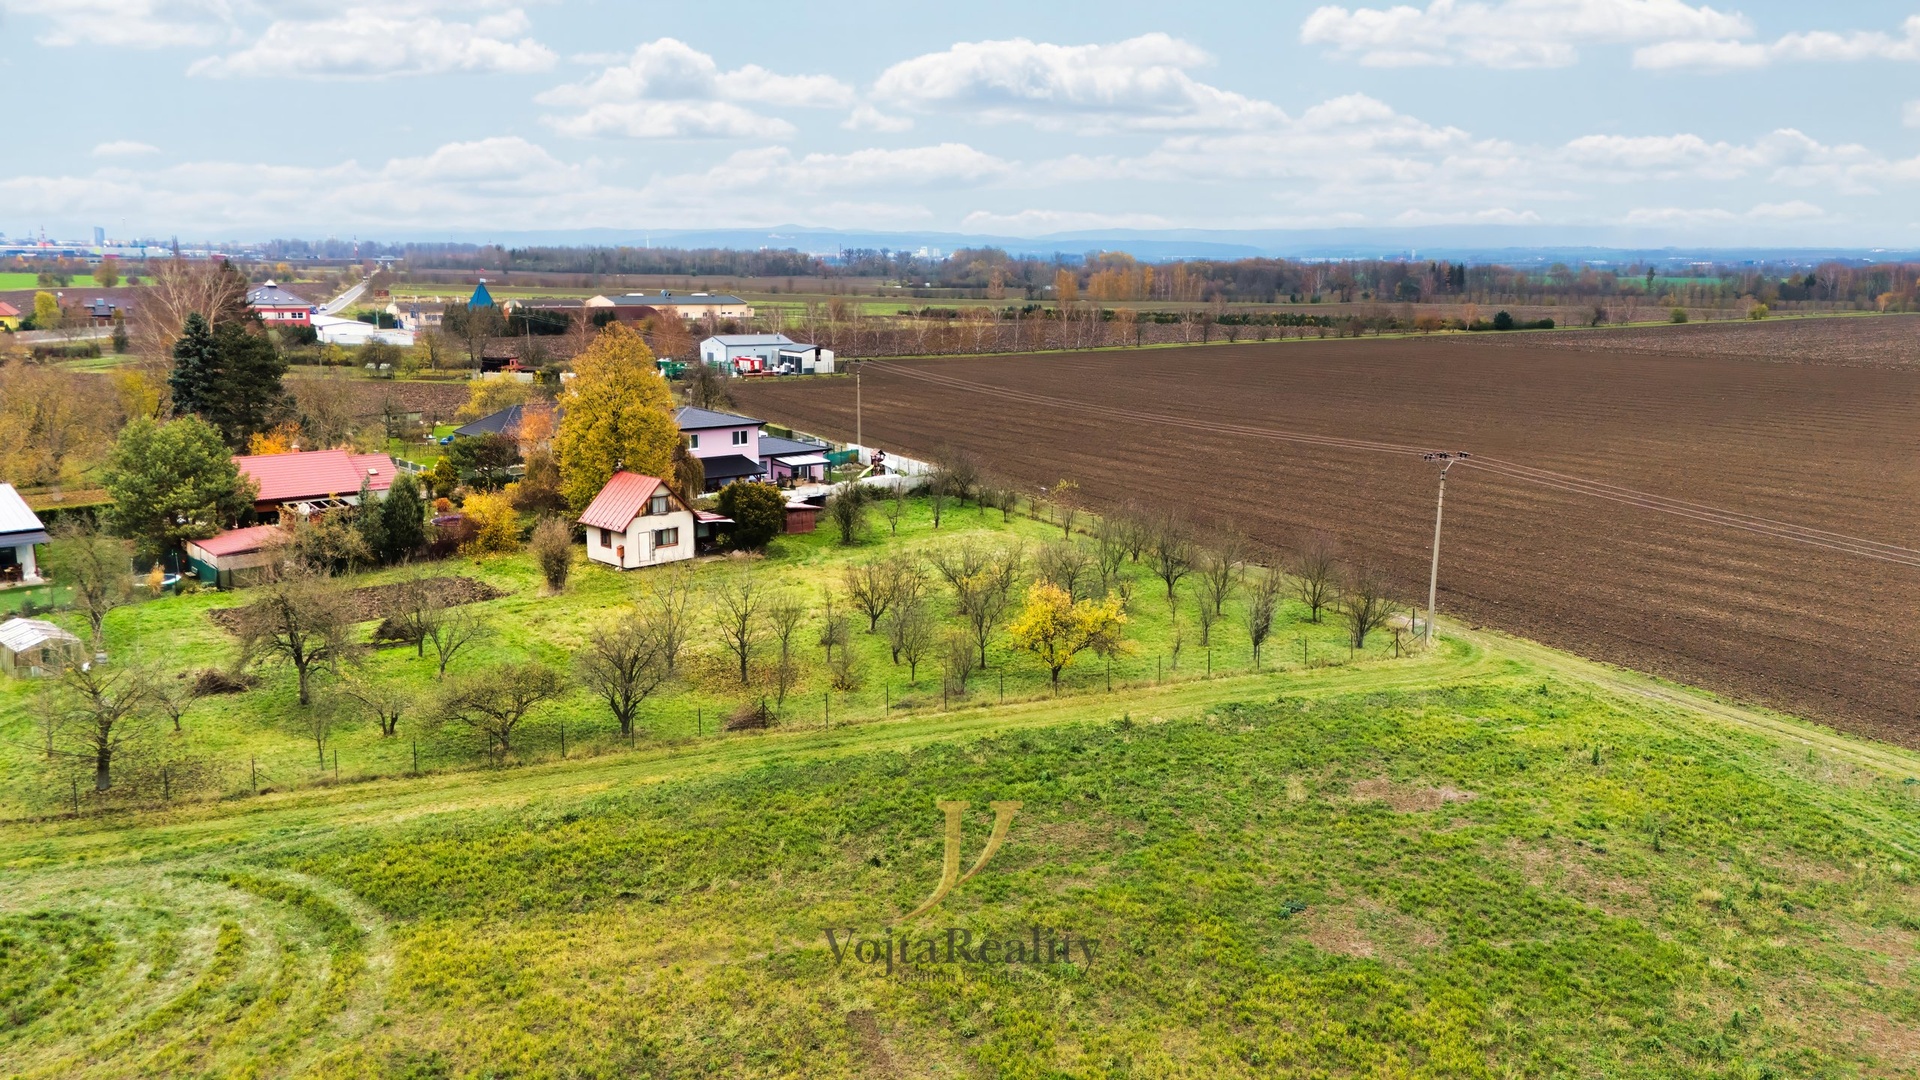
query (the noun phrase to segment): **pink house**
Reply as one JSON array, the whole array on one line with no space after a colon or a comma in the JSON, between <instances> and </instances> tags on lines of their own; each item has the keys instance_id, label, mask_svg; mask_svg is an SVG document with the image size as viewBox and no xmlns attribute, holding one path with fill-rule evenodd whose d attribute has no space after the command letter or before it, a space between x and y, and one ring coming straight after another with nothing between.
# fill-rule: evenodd
<instances>
[{"instance_id":1,"label":"pink house","mask_svg":"<svg viewBox=\"0 0 1920 1080\"><path fill-rule=\"evenodd\" d=\"M761 459L760 444L762 420L743 416L684 406L675 411L676 422L687 439L690 452L701 461L705 471L706 490L717 490L736 480L761 480L766 478L766 468Z\"/></svg>"}]
</instances>

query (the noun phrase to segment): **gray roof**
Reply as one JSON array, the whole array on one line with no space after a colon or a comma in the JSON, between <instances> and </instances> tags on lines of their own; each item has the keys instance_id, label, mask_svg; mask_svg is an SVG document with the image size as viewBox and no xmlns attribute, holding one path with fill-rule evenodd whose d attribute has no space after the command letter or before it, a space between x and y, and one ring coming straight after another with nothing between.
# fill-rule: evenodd
<instances>
[{"instance_id":1,"label":"gray roof","mask_svg":"<svg viewBox=\"0 0 1920 1080\"><path fill-rule=\"evenodd\" d=\"M507 434L519 423L524 409L524 405L513 405L457 428L452 434L458 437L470 437L491 434ZM556 426L564 414L564 410L553 406L554 421Z\"/></svg>"},{"instance_id":2,"label":"gray roof","mask_svg":"<svg viewBox=\"0 0 1920 1080\"><path fill-rule=\"evenodd\" d=\"M726 347L783 346L796 346L800 344L782 334L736 334L734 335L716 335L703 340L702 345L715 341Z\"/></svg>"},{"instance_id":3,"label":"gray roof","mask_svg":"<svg viewBox=\"0 0 1920 1080\"><path fill-rule=\"evenodd\" d=\"M649 306L654 307L724 305L738 305L746 303L740 297L726 294L675 294L663 293L632 293L608 297L616 306Z\"/></svg>"},{"instance_id":4,"label":"gray roof","mask_svg":"<svg viewBox=\"0 0 1920 1080\"><path fill-rule=\"evenodd\" d=\"M252 306L286 307L291 306L312 307L311 302L269 281L264 285L249 290L247 294L247 302Z\"/></svg>"},{"instance_id":5,"label":"gray roof","mask_svg":"<svg viewBox=\"0 0 1920 1080\"><path fill-rule=\"evenodd\" d=\"M0 647L16 653L39 647L50 642L79 644L80 640L77 636L52 623L42 620L14 617L0 624Z\"/></svg>"},{"instance_id":6,"label":"gray roof","mask_svg":"<svg viewBox=\"0 0 1920 1080\"><path fill-rule=\"evenodd\" d=\"M731 454L705 458L701 459L704 477L708 480L727 480L748 477L759 477L764 475L765 468L760 461L737 454Z\"/></svg>"},{"instance_id":7,"label":"gray roof","mask_svg":"<svg viewBox=\"0 0 1920 1080\"><path fill-rule=\"evenodd\" d=\"M759 419L686 406L676 408L675 419L678 426L682 431L693 431L717 428L748 427L757 426L765 422Z\"/></svg>"},{"instance_id":8,"label":"gray roof","mask_svg":"<svg viewBox=\"0 0 1920 1080\"><path fill-rule=\"evenodd\" d=\"M810 441L789 439L763 434L758 441L759 451L762 457L778 457L792 455L821 453L830 449L829 445Z\"/></svg>"},{"instance_id":9,"label":"gray roof","mask_svg":"<svg viewBox=\"0 0 1920 1080\"><path fill-rule=\"evenodd\" d=\"M43 524L10 484L0 483L0 538L5 538L10 546L25 543L46 543L48 538Z\"/></svg>"}]
</instances>

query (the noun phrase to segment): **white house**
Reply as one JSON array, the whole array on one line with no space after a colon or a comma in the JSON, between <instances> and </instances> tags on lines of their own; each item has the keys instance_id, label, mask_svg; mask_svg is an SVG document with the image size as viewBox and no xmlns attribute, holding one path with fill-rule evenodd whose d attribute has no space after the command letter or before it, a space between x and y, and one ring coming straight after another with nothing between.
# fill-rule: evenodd
<instances>
[{"instance_id":1,"label":"white house","mask_svg":"<svg viewBox=\"0 0 1920 1080\"><path fill-rule=\"evenodd\" d=\"M49 543L49 537L42 523L10 484L0 483L0 588L38 584L43 580L39 574L33 545Z\"/></svg>"},{"instance_id":2,"label":"white house","mask_svg":"<svg viewBox=\"0 0 1920 1080\"><path fill-rule=\"evenodd\" d=\"M659 478L624 471L616 472L578 519L587 532L587 552L590 559L623 569L633 569L689 559L695 555L695 518L691 510Z\"/></svg>"}]
</instances>

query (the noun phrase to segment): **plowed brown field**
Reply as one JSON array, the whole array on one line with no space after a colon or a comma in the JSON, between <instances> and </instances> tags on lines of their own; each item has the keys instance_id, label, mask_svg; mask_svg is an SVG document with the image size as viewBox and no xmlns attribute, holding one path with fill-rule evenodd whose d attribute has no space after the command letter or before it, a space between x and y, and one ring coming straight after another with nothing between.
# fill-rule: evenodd
<instances>
[{"instance_id":1,"label":"plowed brown field","mask_svg":"<svg viewBox=\"0 0 1920 1080\"><path fill-rule=\"evenodd\" d=\"M1451 613L1578 652L1911 745L1920 745L1920 552L1858 547L1847 537L1920 548L1920 371L1509 347L1489 349L1461 339L1297 343L874 363L863 376L867 441L924 457L951 443L1027 490L1070 477L1090 504L1171 503L1277 548L1318 527L1394 576L1408 600L1424 597L1436 471L1405 448L1454 449L1707 507L1652 509L1640 498L1524 480L1507 471L1455 467L1449 482L1439 604ZM755 383L739 391L743 410L825 436L853 437L853 384L841 378ZM1757 517L1841 535L1796 534L1847 550L1787 538ZM1376 450L1315 442L1318 437L1388 444Z\"/></svg>"}]
</instances>

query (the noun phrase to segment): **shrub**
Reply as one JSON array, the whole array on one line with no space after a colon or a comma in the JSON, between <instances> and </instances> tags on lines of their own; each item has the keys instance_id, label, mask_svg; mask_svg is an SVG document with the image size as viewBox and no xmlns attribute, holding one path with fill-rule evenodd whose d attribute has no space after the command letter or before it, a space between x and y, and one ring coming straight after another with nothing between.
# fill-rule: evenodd
<instances>
[{"instance_id":1,"label":"shrub","mask_svg":"<svg viewBox=\"0 0 1920 1080\"><path fill-rule=\"evenodd\" d=\"M1757 304L1748 311L1748 319L1756 321L1766 319L1770 313L1770 308L1764 304Z\"/></svg>"},{"instance_id":2,"label":"shrub","mask_svg":"<svg viewBox=\"0 0 1920 1080\"><path fill-rule=\"evenodd\" d=\"M518 548L520 540L518 515L505 495L494 493L477 493L467 499L463 507L463 515L474 531L466 546L470 552L480 554L512 552Z\"/></svg>"},{"instance_id":3,"label":"shrub","mask_svg":"<svg viewBox=\"0 0 1920 1080\"><path fill-rule=\"evenodd\" d=\"M1683 308L1675 307L1670 314L1670 322L1676 324L1683 324L1689 322L1689 317L1687 313Z\"/></svg>"},{"instance_id":4,"label":"shrub","mask_svg":"<svg viewBox=\"0 0 1920 1080\"><path fill-rule=\"evenodd\" d=\"M1515 328L1515 320L1509 312L1502 310L1496 314L1492 322L1492 328L1497 331L1507 331Z\"/></svg>"},{"instance_id":5,"label":"shrub","mask_svg":"<svg viewBox=\"0 0 1920 1080\"><path fill-rule=\"evenodd\" d=\"M726 486L719 494L718 511L733 521L732 544L745 549L760 549L783 530L785 520L785 498L775 486L764 482L736 481Z\"/></svg>"},{"instance_id":6,"label":"shrub","mask_svg":"<svg viewBox=\"0 0 1920 1080\"><path fill-rule=\"evenodd\" d=\"M724 726L728 731L764 729L770 727L773 721L773 712L768 702L763 698L756 702L744 704L726 719Z\"/></svg>"},{"instance_id":7,"label":"shrub","mask_svg":"<svg viewBox=\"0 0 1920 1080\"><path fill-rule=\"evenodd\" d=\"M547 517L536 526L531 536L530 547L550 593L563 593L567 583L574 554L572 528L559 517Z\"/></svg>"}]
</instances>

